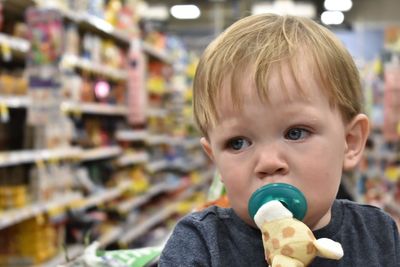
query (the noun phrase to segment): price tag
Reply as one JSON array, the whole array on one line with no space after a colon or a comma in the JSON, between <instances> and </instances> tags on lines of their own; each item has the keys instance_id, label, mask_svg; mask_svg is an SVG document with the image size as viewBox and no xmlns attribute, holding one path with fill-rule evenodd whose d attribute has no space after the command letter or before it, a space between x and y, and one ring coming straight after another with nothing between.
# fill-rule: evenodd
<instances>
[{"instance_id":1,"label":"price tag","mask_svg":"<svg viewBox=\"0 0 400 267\"><path fill-rule=\"evenodd\" d=\"M8 43L7 42L3 42L1 45L1 49L2 57L5 62L7 62L11 61L12 57L12 54L11 49Z\"/></svg>"},{"instance_id":2,"label":"price tag","mask_svg":"<svg viewBox=\"0 0 400 267\"><path fill-rule=\"evenodd\" d=\"M4 103L0 103L0 114L1 122L5 123L9 121L10 118L8 106Z\"/></svg>"},{"instance_id":3,"label":"price tag","mask_svg":"<svg viewBox=\"0 0 400 267\"><path fill-rule=\"evenodd\" d=\"M65 213L65 207L61 205L57 205L55 206L51 208L50 207L47 213L50 217L55 217L61 214Z\"/></svg>"}]
</instances>

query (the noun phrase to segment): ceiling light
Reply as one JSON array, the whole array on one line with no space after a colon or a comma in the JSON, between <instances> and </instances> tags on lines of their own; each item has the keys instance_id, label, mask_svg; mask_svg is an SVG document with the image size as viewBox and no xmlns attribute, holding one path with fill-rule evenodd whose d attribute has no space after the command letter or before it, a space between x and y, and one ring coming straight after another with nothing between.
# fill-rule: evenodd
<instances>
[{"instance_id":1,"label":"ceiling light","mask_svg":"<svg viewBox=\"0 0 400 267\"><path fill-rule=\"evenodd\" d=\"M271 13L283 15L294 15L306 17L310 18L314 18L316 15L316 9L314 5L310 3L304 2L294 2L291 0L279 0L281 1L267 2L257 3L252 6L252 14Z\"/></svg>"},{"instance_id":2,"label":"ceiling light","mask_svg":"<svg viewBox=\"0 0 400 267\"><path fill-rule=\"evenodd\" d=\"M171 7L170 12L172 16L178 19L195 19L199 17L201 13L199 8L195 5L175 5Z\"/></svg>"},{"instance_id":3,"label":"ceiling light","mask_svg":"<svg viewBox=\"0 0 400 267\"><path fill-rule=\"evenodd\" d=\"M331 11L349 11L352 7L352 0L325 0L324 2L324 6L326 10Z\"/></svg>"},{"instance_id":4,"label":"ceiling light","mask_svg":"<svg viewBox=\"0 0 400 267\"><path fill-rule=\"evenodd\" d=\"M153 6L148 6L147 10L146 11L143 15L144 18L152 20L159 20L163 21L168 19L169 17L168 8L164 5L155 5Z\"/></svg>"},{"instance_id":5,"label":"ceiling light","mask_svg":"<svg viewBox=\"0 0 400 267\"><path fill-rule=\"evenodd\" d=\"M321 14L321 22L327 25L338 25L344 22L344 15L342 12L338 11L326 11Z\"/></svg>"}]
</instances>

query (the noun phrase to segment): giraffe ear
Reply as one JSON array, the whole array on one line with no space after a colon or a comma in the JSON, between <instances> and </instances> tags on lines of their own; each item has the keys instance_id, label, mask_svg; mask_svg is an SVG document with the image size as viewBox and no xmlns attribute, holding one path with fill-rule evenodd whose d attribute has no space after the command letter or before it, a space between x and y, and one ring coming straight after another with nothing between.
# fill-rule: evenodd
<instances>
[{"instance_id":1,"label":"giraffe ear","mask_svg":"<svg viewBox=\"0 0 400 267\"><path fill-rule=\"evenodd\" d=\"M318 252L318 256L330 259L334 259L337 260L343 257L344 253L341 244L330 239L326 238L321 238L319 239L314 241L313 243L315 247L316 247Z\"/></svg>"}]
</instances>

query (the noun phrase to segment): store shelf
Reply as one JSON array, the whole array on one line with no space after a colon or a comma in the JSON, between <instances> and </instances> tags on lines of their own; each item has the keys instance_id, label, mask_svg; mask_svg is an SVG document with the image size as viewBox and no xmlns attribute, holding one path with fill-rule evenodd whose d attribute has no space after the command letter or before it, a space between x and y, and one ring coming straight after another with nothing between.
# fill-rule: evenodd
<instances>
[{"instance_id":1,"label":"store shelf","mask_svg":"<svg viewBox=\"0 0 400 267\"><path fill-rule=\"evenodd\" d=\"M126 106L122 105L114 105L102 103L88 103L69 101L63 101L61 104L61 109L65 112L92 114L105 115L124 116L128 114L128 110ZM4 105L10 108L28 108L31 104L31 99L26 96L10 96L0 95L0 105Z\"/></svg>"},{"instance_id":2,"label":"store shelf","mask_svg":"<svg viewBox=\"0 0 400 267\"><path fill-rule=\"evenodd\" d=\"M27 108L30 104L31 102L29 98L25 96L10 96L0 95L0 105L4 105L9 108Z\"/></svg>"},{"instance_id":3,"label":"store shelf","mask_svg":"<svg viewBox=\"0 0 400 267\"><path fill-rule=\"evenodd\" d=\"M164 144L174 146L182 146L186 149L191 149L196 147L200 147L200 141L197 139L185 139L182 137L175 137L169 136L165 134L156 135L152 134L154 135L148 135L146 139L146 142L150 145L155 145Z\"/></svg>"},{"instance_id":4,"label":"store shelf","mask_svg":"<svg viewBox=\"0 0 400 267\"><path fill-rule=\"evenodd\" d=\"M151 162L150 163L146 165L146 168L149 172L154 173L160 171L164 169L168 166L168 161L163 159L164 160L159 160Z\"/></svg>"},{"instance_id":5,"label":"store shelf","mask_svg":"<svg viewBox=\"0 0 400 267\"><path fill-rule=\"evenodd\" d=\"M60 252L57 256L50 260L42 264L36 265L34 266L37 267L54 267L66 263L66 254L67 254L69 259L72 260L80 256L83 252L85 248L83 245L72 245L68 247L67 248L67 253L63 252Z\"/></svg>"},{"instance_id":6,"label":"store shelf","mask_svg":"<svg viewBox=\"0 0 400 267\"><path fill-rule=\"evenodd\" d=\"M181 171L186 172L201 168L201 167L205 166L206 162L207 161L203 158L195 159L196 160L187 161L181 158L177 158L175 159L170 161L166 160L161 160L150 162L150 163L146 165L147 170L152 173L158 172L167 169L176 169Z\"/></svg>"},{"instance_id":7,"label":"store shelf","mask_svg":"<svg viewBox=\"0 0 400 267\"><path fill-rule=\"evenodd\" d=\"M21 164L32 163L40 161L45 161L55 159L66 159L71 158L75 159L79 157L81 152L82 152L81 148L75 147L68 147L64 148L45 150L26 150L20 151L0 152L0 167L5 167L17 165Z\"/></svg>"},{"instance_id":8,"label":"store shelf","mask_svg":"<svg viewBox=\"0 0 400 267\"><path fill-rule=\"evenodd\" d=\"M183 102L172 103L174 113L168 108L151 108L145 111L147 117L156 117L160 123L167 123L166 128L162 130L147 123L140 124L150 130L135 131L131 130L114 131L122 126L128 128L128 106L102 103L85 103L77 101L62 101L60 107L66 117L71 116L77 134L83 136L88 127L104 128L112 146L89 149L78 147L55 149L12 151L0 152L0 167L37 163L39 167L42 160L51 162L66 159L61 165L55 164L51 166L61 176L56 186L61 190L70 191L70 174L78 175L82 174L82 178L105 181L109 184L113 183L128 170L114 167L122 167L145 162L145 168L151 172L160 172L154 177L148 179L151 184L147 192L125 200L127 191L135 186L131 179L109 189L105 183L97 185L89 196L82 196L87 191L83 188L55 200L37 203L21 208L0 212L0 230L42 214L47 214L44 218L60 237L59 242L65 242L63 235L71 221L66 211L73 211L82 214L87 213L86 209L96 206L107 206L120 213L119 224L114 224L112 217L101 223L101 227L105 226L107 231L99 238L100 246L105 247L112 243L123 244L134 240L174 214L183 212L181 203L182 199L193 194L198 185L179 194L189 183L189 179L179 179L179 169L195 168L180 158L174 161L168 160L176 155L165 151L161 148L154 148L160 155L161 161L152 161L149 154L155 152L147 144L164 144L177 147L177 154L184 148L190 149L197 146L194 141L165 135L153 136L150 132L170 132L175 126L175 117L181 111ZM112 42L111 46L124 58L128 58L132 41L141 42L141 52L151 62L144 61L140 73L146 80L146 73L160 64L172 72L176 71L173 54L131 37L128 33L119 30L106 21L88 13L75 10L60 10L64 24L60 25L58 34L69 34L70 27L77 38L71 41L71 49L86 50L86 34L100 42ZM65 77L66 86L76 80L89 78L88 85L92 82L92 78L101 78L115 84L118 90L124 90L123 85L135 78L128 75L135 67L117 68L74 55L67 54L62 57L61 62L53 62L54 67L65 68L71 76ZM0 47L9 47L16 62L16 75L21 71L27 71L26 58L31 48L29 41L0 34ZM38 5L39 1L31 0L0 0L0 3L9 5L6 19L15 15L16 22L26 22L25 12L28 7ZM7 108L29 109L34 102L29 96L0 96L0 107ZM11 178L14 173L21 174L27 173L35 166L27 165L15 168L5 168L4 173ZM146 204L155 200L158 195L168 200L168 205L156 207L156 214L148 214L152 210ZM58 266L65 263L65 252L61 251L56 257L47 262L35 266ZM75 245L68 248L68 257L72 259L80 256L84 251L84 245ZM103 161L97 160L106 160L113 165L111 177L102 170ZM28 186L32 182L28 176L23 179L13 179L12 183ZM52 1L39 2L53 8L68 5ZM169 100L162 99L155 107L170 107ZM25 233L17 233L15 237L22 240L29 239ZM65 126L53 125L47 120L43 129ZM163 73L160 78L169 86L169 77ZM119 141L124 141L123 148L129 146L126 153L117 145ZM15 115L19 116L20 112L13 111L10 118L14 124ZM32 140L40 140L33 131ZM169 124L164 120L171 118L174 124ZM135 28L140 26L135 22L130 27ZM17 119L16 123L25 123L25 120ZM170 181L154 184L154 180L159 181ZM171 87L164 89L168 92L174 88ZM63 136L65 142L72 141ZM54 81L59 81L58 77L54 77ZM15 236L11 232L11 241ZM78 88L71 88L78 93ZM137 141L143 143L126 143Z\"/></svg>"},{"instance_id":9,"label":"store shelf","mask_svg":"<svg viewBox=\"0 0 400 267\"><path fill-rule=\"evenodd\" d=\"M64 55L61 62L61 66L78 68L88 72L90 72L107 77L114 78L114 79L123 80L127 79L127 71L122 70L104 65L105 64L91 62L90 60L83 58L78 57L70 54L71 55Z\"/></svg>"},{"instance_id":10,"label":"store shelf","mask_svg":"<svg viewBox=\"0 0 400 267\"><path fill-rule=\"evenodd\" d=\"M152 187L144 194L143 195L134 197L128 200L123 202L117 206L118 213L119 212L125 214L137 208L146 203L153 197L163 192L167 191L171 189L170 185L166 183L160 183Z\"/></svg>"},{"instance_id":11,"label":"store shelf","mask_svg":"<svg viewBox=\"0 0 400 267\"><path fill-rule=\"evenodd\" d=\"M126 46L130 45L130 39L128 35L121 31L117 29L105 20L90 14L86 12L73 10L60 9L58 5L55 5L53 1L41 1L42 4L41 7L48 8L55 8L61 13L63 17L74 22L84 28L100 33L105 37L119 42ZM37 5L37 1L31 0L2 0L8 5L13 5L15 10L19 10L22 14L27 7L30 6Z\"/></svg>"},{"instance_id":12,"label":"store shelf","mask_svg":"<svg viewBox=\"0 0 400 267\"><path fill-rule=\"evenodd\" d=\"M164 51L162 51L156 48L150 44L143 42L142 45L144 52L153 57L167 64L171 64L173 63L173 59Z\"/></svg>"},{"instance_id":13,"label":"store shelf","mask_svg":"<svg viewBox=\"0 0 400 267\"><path fill-rule=\"evenodd\" d=\"M186 199L193 195L197 186L193 186L180 195L173 203L166 206L162 208L160 208L160 212L157 212L149 217L143 220L144 222L138 225L133 226L126 232L120 237L119 242L122 246L124 246L136 239L147 232L152 228L157 225L161 223L173 215L178 209L181 202Z\"/></svg>"},{"instance_id":14,"label":"store shelf","mask_svg":"<svg viewBox=\"0 0 400 267\"><path fill-rule=\"evenodd\" d=\"M170 166L173 168L175 168L184 171L190 171L198 169L206 165L206 160L203 158L196 158L196 159L188 161L187 161L183 159L177 159L171 162Z\"/></svg>"},{"instance_id":15,"label":"store shelf","mask_svg":"<svg viewBox=\"0 0 400 267\"><path fill-rule=\"evenodd\" d=\"M84 162L87 161L91 161L98 160L115 157L120 155L122 153L122 149L118 146L112 146L108 147L103 147L91 149L86 149L81 152L80 156L80 160Z\"/></svg>"},{"instance_id":16,"label":"store shelf","mask_svg":"<svg viewBox=\"0 0 400 267\"><path fill-rule=\"evenodd\" d=\"M123 236L124 231L124 227L120 226L116 226L106 232L103 236L102 235L98 241L100 246L101 247L105 247L112 243L117 241L122 234Z\"/></svg>"},{"instance_id":17,"label":"store shelf","mask_svg":"<svg viewBox=\"0 0 400 267\"><path fill-rule=\"evenodd\" d=\"M136 152L129 152L131 153L127 153L121 156L117 159L117 165L121 167L127 166L140 163L144 163L148 162L149 158L149 157L148 153L144 152L140 152L134 153Z\"/></svg>"},{"instance_id":18,"label":"store shelf","mask_svg":"<svg viewBox=\"0 0 400 267\"><path fill-rule=\"evenodd\" d=\"M15 37L2 33L0 33L0 46L2 47L6 46L10 48L11 50L23 53L25 54L26 53L30 50L30 45L29 41L26 40L21 38Z\"/></svg>"},{"instance_id":19,"label":"store shelf","mask_svg":"<svg viewBox=\"0 0 400 267\"><path fill-rule=\"evenodd\" d=\"M107 115L120 115L124 116L128 114L128 111L126 106L120 105L115 105L100 103L87 103L67 101L63 101L61 105L61 109L66 112L70 112L90 114Z\"/></svg>"},{"instance_id":20,"label":"store shelf","mask_svg":"<svg viewBox=\"0 0 400 267\"><path fill-rule=\"evenodd\" d=\"M201 144L199 139L197 138L189 138L191 139L186 139L183 141L183 145L185 148L185 149L189 150L194 148L201 147Z\"/></svg>"},{"instance_id":21,"label":"store shelf","mask_svg":"<svg viewBox=\"0 0 400 267\"><path fill-rule=\"evenodd\" d=\"M157 135L152 134L154 135L148 135L146 139L146 143L149 145L156 145L163 144L167 144L169 143L169 139L167 135L163 134Z\"/></svg>"},{"instance_id":22,"label":"store shelf","mask_svg":"<svg viewBox=\"0 0 400 267\"><path fill-rule=\"evenodd\" d=\"M145 130L118 130L116 133L116 139L120 141L144 141L148 136L148 132Z\"/></svg>"},{"instance_id":23,"label":"store shelf","mask_svg":"<svg viewBox=\"0 0 400 267\"><path fill-rule=\"evenodd\" d=\"M121 196L129 185L131 185L131 182L125 182L123 183L117 187L109 189L106 189L95 194L87 197L85 199L79 206L80 207L74 207L74 209L84 210L85 209L95 206L97 206L115 199Z\"/></svg>"},{"instance_id":24,"label":"store shelf","mask_svg":"<svg viewBox=\"0 0 400 267\"><path fill-rule=\"evenodd\" d=\"M148 117L158 117L162 118L166 117L168 113L167 109L161 108L149 108L146 113Z\"/></svg>"},{"instance_id":25,"label":"store shelf","mask_svg":"<svg viewBox=\"0 0 400 267\"><path fill-rule=\"evenodd\" d=\"M37 203L32 204L25 207L14 209L0 213L0 229L2 229L25 220L33 217L53 210L57 210L65 208L70 204L83 198L82 197L81 194L75 193L71 193L50 201L45 201Z\"/></svg>"},{"instance_id":26,"label":"store shelf","mask_svg":"<svg viewBox=\"0 0 400 267\"><path fill-rule=\"evenodd\" d=\"M110 39L112 39L120 42L127 46L130 44L130 39L128 35L114 27L108 22L96 16L90 14L86 12L75 12L68 10L61 10L63 16L73 21L78 24L81 24L83 27L98 31Z\"/></svg>"},{"instance_id":27,"label":"store shelf","mask_svg":"<svg viewBox=\"0 0 400 267\"><path fill-rule=\"evenodd\" d=\"M161 208L161 211L156 213L155 215L149 217L144 220L145 222L141 224L137 225L131 227L131 230L124 232L123 236L120 237L119 242L121 244L124 246L136 239L147 232L153 227L170 217L176 210L177 205L178 204L174 203L169 205L164 208Z\"/></svg>"}]
</instances>

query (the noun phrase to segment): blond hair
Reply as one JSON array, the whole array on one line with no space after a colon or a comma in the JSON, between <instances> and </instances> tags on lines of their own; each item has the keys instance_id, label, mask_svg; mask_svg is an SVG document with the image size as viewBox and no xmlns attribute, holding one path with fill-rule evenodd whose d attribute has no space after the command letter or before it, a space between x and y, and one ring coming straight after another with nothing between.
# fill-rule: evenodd
<instances>
[{"instance_id":1,"label":"blond hair","mask_svg":"<svg viewBox=\"0 0 400 267\"><path fill-rule=\"evenodd\" d=\"M218 121L217 106L220 99L221 90L224 80L230 77L232 103L239 108L241 107L241 97L237 83L245 70L252 70L253 79L256 86L258 95L263 99L268 100L268 79L272 68L282 68L283 64L288 63L295 80L301 90L299 79L301 73L299 64L300 60L307 60L315 69L314 78L319 80L331 105L339 108L344 121L349 121L357 114L361 112L361 87L358 71L352 58L340 41L328 30L310 19L292 16L282 16L271 14L261 14L243 18L228 28L207 47L200 60L196 72L194 82L194 99L193 104L195 120L203 135L207 137L207 131Z\"/></svg>"}]
</instances>

